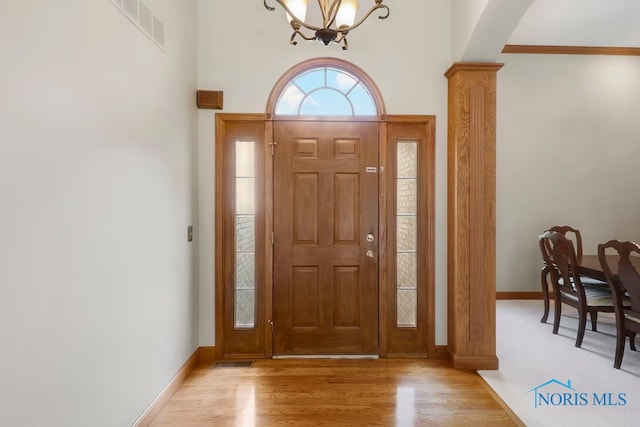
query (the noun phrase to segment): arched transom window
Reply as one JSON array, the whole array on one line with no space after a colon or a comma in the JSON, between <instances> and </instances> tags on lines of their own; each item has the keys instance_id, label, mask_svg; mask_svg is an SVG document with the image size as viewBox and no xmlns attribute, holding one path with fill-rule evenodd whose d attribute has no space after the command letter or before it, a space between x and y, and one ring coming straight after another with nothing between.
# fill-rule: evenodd
<instances>
[{"instance_id":1,"label":"arched transom window","mask_svg":"<svg viewBox=\"0 0 640 427\"><path fill-rule=\"evenodd\" d=\"M312 116L325 115L369 116L378 114L376 105L371 94L359 79L347 71L332 67L318 67L299 74L290 82L281 93L276 105L275 114L282 115L308 115Z\"/></svg>"}]
</instances>

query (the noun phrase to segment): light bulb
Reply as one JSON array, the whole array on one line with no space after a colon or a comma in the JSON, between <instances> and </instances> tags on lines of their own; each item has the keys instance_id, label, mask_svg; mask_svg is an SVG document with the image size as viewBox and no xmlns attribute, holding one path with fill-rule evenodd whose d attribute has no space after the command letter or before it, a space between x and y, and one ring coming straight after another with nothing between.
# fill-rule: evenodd
<instances>
[{"instance_id":1,"label":"light bulb","mask_svg":"<svg viewBox=\"0 0 640 427\"><path fill-rule=\"evenodd\" d=\"M306 12L308 0L284 0L284 2L287 6L293 13L296 18L301 21L305 21L306 17ZM288 12L286 13L288 22L293 21L291 16Z\"/></svg>"},{"instance_id":2,"label":"light bulb","mask_svg":"<svg viewBox=\"0 0 640 427\"><path fill-rule=\"evenodd\" d=\"M341 4L337 13L335 22L338 28L345 26L352 26L355 21L355 16L359 6L357 0L343 0Z\"/></svg>"}]
</instances>

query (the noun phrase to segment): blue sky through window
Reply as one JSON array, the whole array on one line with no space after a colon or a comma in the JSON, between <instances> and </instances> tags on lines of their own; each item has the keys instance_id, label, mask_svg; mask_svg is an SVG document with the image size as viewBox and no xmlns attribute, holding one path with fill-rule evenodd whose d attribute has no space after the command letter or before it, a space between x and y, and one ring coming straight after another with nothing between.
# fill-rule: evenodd
<instances>
[{"instance_id":1,"label":"blue sky through window","mask_svg":"<svg viewBox=\"0 0 640 427\"><path fill-rule=\"evenodd\" d=\"M286 87L280 97L276 106L275 113L281 115L377 115L377 110L371 94L359 80L352 75L342 70L326 67L320 67L303 73L295 77Z\"/></svg>"}]
</instances>

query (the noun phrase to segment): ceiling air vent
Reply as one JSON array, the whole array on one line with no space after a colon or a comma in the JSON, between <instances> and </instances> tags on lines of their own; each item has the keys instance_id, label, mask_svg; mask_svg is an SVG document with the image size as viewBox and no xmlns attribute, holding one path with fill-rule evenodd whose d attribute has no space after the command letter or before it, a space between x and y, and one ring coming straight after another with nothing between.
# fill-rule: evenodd
<instances>
[{"instance_id":1,"label":"ceiling air vent","mask_svg":"<svg viewBox=\"0 0 640 427\"><path fill-rule=\"evenodd\" d=\"M124 0L123 5L123 9L126 14L134 20L134 22L137 22L138 18L138 0Z\"/></svg>"},{"instance_id":2,"label":"ceiling air vent","mask_svg":"<svg viewBox=\"0 0 640 427\"><path fill-rule=\"evenodd\" d=\"M139 22L141 29L149 35L152 35L153 16L151 11L146 5L146 4L141 1L139 3Z\"/></svg>"},{"instance_id":3,"label":"ceiling air vent","mask_svg":"<svg viewBox=\"0 0 640 427\"><path fill-rule=\"evenodd\" d=\"M141 0L110 0L138 29L150 39L163 51L165 38L164 29L164 25L146 4Z\"/></svg>"},{"instance_id":4,"label":"ceiling air vent","mask_svg":"<svg viewBox=\"0 0 640 427\"><path fill-rule=\"evenodd\" d=\"M154 16L153 19L153 38L160 46L164 47L164 25L158 18Z\"/></svg>"}]
</instances>

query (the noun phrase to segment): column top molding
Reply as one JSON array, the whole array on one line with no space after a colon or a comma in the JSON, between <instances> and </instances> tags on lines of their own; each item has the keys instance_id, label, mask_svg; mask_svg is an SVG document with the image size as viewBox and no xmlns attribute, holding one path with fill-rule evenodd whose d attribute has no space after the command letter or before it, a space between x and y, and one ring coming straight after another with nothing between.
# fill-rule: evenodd
<instances>
[{"instance_id":1,"label":"column top molding","mask_svg":"<svg viewBox=\"0 0 640 427\"><path fill-rule=\"evenodd\" d=\"M449 79L459 71L477 71L484 72L491 71L496 72L501 69L505 65L502 63L482 63L462 62L458 62L453 64L444 74L447 79Z\"/></svg>"}]
</instances>

